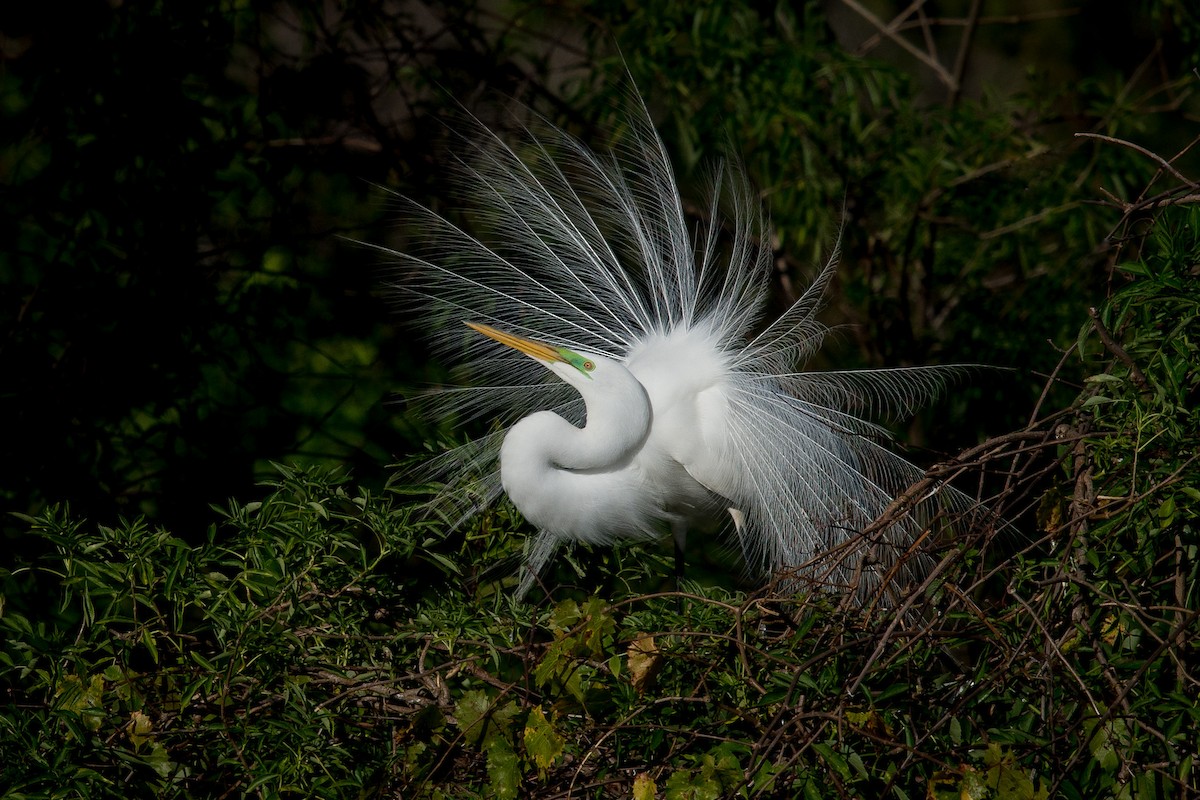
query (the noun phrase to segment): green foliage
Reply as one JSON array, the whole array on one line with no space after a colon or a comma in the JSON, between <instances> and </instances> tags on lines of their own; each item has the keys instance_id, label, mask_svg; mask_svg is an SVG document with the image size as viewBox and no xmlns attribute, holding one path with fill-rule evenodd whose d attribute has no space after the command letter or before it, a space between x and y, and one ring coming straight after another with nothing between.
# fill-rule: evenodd
<instances>
[{"instance_id":1,"label":"green foliage","mask_svg":"<svg viewBox=\"0 0 1200 800\"><path fill-rule=\"evenodd\" d=\"M1 663L10 706L0 735L6 755L0 784L16 796L127 796L130 780L155 793L202 796L235 787L245 793L341 796L352 786L372 783L395 759L386 740L373 738L367 719L372 697L387 696L390 637L381 637L381 590L393 599L406 585L392 573L397 562L423 558L416 550L424 530L386 500L346 492L342 481L325 474L284 471L284 479L264 502L231 507L221 528L229 535L194 547L135 521L112 528L73 521L65 510L53 509L28 523L44 552L36 561L4 570ZM430 554L423 571L438 572L443 561Z\"/></svg>"}]
</instances>

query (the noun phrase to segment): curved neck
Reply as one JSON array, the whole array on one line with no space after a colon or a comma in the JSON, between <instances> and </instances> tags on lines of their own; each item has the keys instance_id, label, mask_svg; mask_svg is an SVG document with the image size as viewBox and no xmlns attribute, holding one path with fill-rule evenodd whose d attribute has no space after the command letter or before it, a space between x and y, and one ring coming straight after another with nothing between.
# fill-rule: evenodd
<instances>
[{"instance_id":1,"label":"curved neck","mask_svg":"<svg viewBox=\"0 0 1200 800\"><path fill-rule=\"evenodd\" d=\"M583 429L568 425L570 429L551 441L547 452L552 465L571 470L603 469L622 464L640 449L650 430L652 414L649 398L641 384L629 373L624 371L619 384L610 374L603 391L581 391L585 403L586 419Z\"/></svg>"},{"instance_id":2,"label":"curved neck","mask_svg":"<svg viewBox=\"0 0 1200 800\"><path fill-rule=\"evenodd\" d=\"M554 412L540 412L523 419L513 427L505 438L502 461L540 462L543 466L574 471L601 470L622 465L640 449L650 430L652 414L649 398L641 384L622 367L618 374L609 374L602 388L588 386L580 391L587 409L584 428L576 428Z\"/></svg>"},{"instance_id":3,"label":"curved neck","mask_svg":"<svg viewBox=\"0 0 1200 800\"><path fill-rule=\"evenodd\" d=\"M634 466L650 433L651 405L645 389L621 366L615 381L607 368L603 383L572 382L585 400L587 419L583 428L576 427L554 412L542 410L521 420L505 435L500 454L501 480L505 492L527 520L540 530L527 564L533 572L539 571L560 541L609 542L616 534L639 535L649 532L656 511L653 499L636 489L645 479Z\"/></svg>"}]
</instances>

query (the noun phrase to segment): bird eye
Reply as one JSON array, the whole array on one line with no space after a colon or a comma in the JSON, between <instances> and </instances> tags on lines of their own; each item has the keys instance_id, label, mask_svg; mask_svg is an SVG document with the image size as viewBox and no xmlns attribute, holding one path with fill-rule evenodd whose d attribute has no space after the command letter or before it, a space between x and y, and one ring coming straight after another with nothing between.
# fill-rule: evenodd
<instances>
[{"instance_id":1,"label":"bird eye","mask_svg":"<svg viewBox=\"0 0 1200 800\"><path fill-rule=\"evenodd\" d=\"M582 366L585 371L590 372L594 370L595 366L594 362L590 360L585 360L582 365Z\"/></svg>"}]
</instances>

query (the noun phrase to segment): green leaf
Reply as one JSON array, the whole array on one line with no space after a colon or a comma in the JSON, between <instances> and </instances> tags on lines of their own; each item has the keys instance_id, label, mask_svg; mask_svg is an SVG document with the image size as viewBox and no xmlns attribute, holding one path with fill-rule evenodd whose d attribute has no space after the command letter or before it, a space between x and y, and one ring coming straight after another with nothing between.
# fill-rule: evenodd
<instances>
[{"instance_id":1,"label":"green leaf","mask_svg":"<svg viewBox=\"0 0 1200 800\"><path fill-rule=\"evenodd\" d=\"M1089 752L1103 770L1110 773L1116 770L1120 764L1120 758L1117 752L1117 745L1127 733L1126 723L1121 719L1113 719L1102 721L1095 718L1088 721L1092 732L1088 742Z\"/></svg>"},{"instance_id":2,"label":"green leaf","mask_svg":"<svg viewBox=\"0 0 1200 800\"><path fill-rule=\"evenodd\" d=\"M518 796L521 779L520 761L516 753L507 745L489 747L487 754L487 771L489 778L489 788L498 799L505 800L515 800Z\"/></svg>"},{"instance_id":3,"label":"green leaf","mask_svg":"<svg viewBox=\"0 0 1200 800\"><path fill-rule=\"evenodd\" d=\"M676 771L669 776L665 786L665 800L718 800L722 793L722 787L716 779L696 771L684 769Z\"/></svg>"},{"instance_id":4,"label":"green leaf","mask_svg":"<svg viewBox=\"0 0 1200 800\"><path fill-rule=\"evenodd\" d=\"M1176 506L1174 495L1169 495L1160 505L1158 509L1158 517L1161 528L1169 528L1174 522L1175 518Z\"/></svg>"},{"instance_id":5,"label":"green leaf","mask_svg":"<svg viewBox=\"0 0 1200 800\"><path fill-rule=\"evenodd\" d=\"M491 702L482 690L467 691L458 702L455 708L455 714L458 727L468 742L477 745L481 742L484 731L484 718L491 707Z\"/></svg>"},{"instance_id":6,"label":"green leaf","mask_svg":"<svg viewBox=\"0 0 1200 800\"><path fill-rule=\"evenodd\" d=\"M851 776L851 772L850 767L845 758L839 753L828 743L819 742L814 744L813 748L821 757L823 761L839 775L843 780L848 780Z\"/></svg>"},{"instance_id":7,"label":"green leaf","mask_svg":"<svg viewBox=\"0 0 1200 800\"><path fill-rule=\"evenodd\" d=\"M558 640L549 645L539 661L534 671L535 685L541 688L545 687L565 669L569 662L565 652L566 646L562 640Z\"/></svg>"},{"instance_id":8,"label":"green leaf","mask_svg":"<svg viewBox=\"0 0 1200 800\"><path fill-rule=\"evenodd\" d=\"M616 625L607 603L598 597L591 597L581 609L581 613L586 621L580 638L587 654L594 658L599 658L603 657L611 644Z\"/></svg>"},{"instance_id":9,"label":"green leaf","mask_svg":"<svg viewBox=\"0 0 1200 800\"><path fill-rule=\"evenodd\" d=\"M154 663L157 664L159 660L159 655L154 635L149 628L143 628L141 636L143 643L149 652Z\"/></svg>"},{"instance_id":10,"label":"green leaf","mask_svg":"<svg viewBox=\"0 0 1200 800\"><path fill-rule=\"evenodd\" d=\"M553 610L549 622L550 626L556 633L563 634L570 630L578 621L581 617L579 606L574 600L568 599L557 604Z\"/></svg>"},{"instance_id":11,"label":"green leaf","mask_svg":"<svg viewBox=\"0 0 1200 800\"><path fill-rule=\"evenodd\" d=\"M1089 397L1082 403L1081 408L1092 408L1098 406L1117 402L1115 399L1101 395L1094 395Z\"/></svg>"},{"instance_id":12,"label":"green leaf","mask_svg":"<svg viewBox=\"0 0 1200 800\"><path fill-rule=\"evenodd\" d=\"M519 710L513 701L497 707L482 690L473 690L465 693L456 705L455 711L458 727L468 742L477 746L482 750L486 750L500 742L510 742L512 722Z\"/></svg>"}]
</instances>

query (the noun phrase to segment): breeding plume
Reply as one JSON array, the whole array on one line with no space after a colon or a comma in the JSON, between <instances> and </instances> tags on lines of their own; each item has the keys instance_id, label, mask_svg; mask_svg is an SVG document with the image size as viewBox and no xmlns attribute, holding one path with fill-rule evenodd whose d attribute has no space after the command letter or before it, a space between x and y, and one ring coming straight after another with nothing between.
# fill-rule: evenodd
<instances>
[{"instance_id":1,"label":"breeding plume","mask_svg":"<svg viewBox=\"0 0 1200 800\"><path fill-rule=\"evenodd\" d=\"M765 577L782 574L853 591L861 598L913 576L912 550L936 511L965 500L947 488L923 498L889 524L866 530L922 472L887 449L885 432L862 416L906 414L935 394L956 369L943 367L831 372L804 371L828 331L816 317L836 266L837 250L800 297L776 319L765 318L773 272L764 216L741 174L725 165L716 169L702 223L686 215L667 155L643 105L638 104L611 150L599 154L561 130L525 131L512 146L485 130L459 153L460 198L470 232L434 212L401 199L418 243L392 255L400 262L394 287L406 301L404 311L430 337L440 358L463 365L470 384L433 393L432 411L459 424L480 418L499 421L498 429L433 459L426 477L441 484L466 513L495 501L503 490L537 531L528 545L518 593L524 594L561 544L656 538L670 530L680 553L690 525L717 521L739 545L748 569Z\"/></svg>"}]
</instances>

